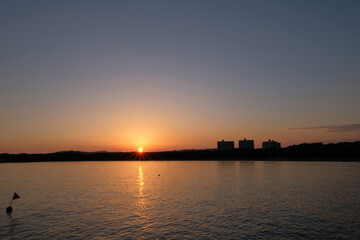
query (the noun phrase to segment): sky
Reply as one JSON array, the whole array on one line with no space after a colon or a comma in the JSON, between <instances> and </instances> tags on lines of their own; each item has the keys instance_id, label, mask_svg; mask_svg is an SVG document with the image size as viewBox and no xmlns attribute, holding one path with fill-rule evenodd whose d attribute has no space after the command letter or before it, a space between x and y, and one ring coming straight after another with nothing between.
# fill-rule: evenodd
<instances>
[{"instance_id":1,"label":"sky","mask_svg":"<svg viewBox=\"0 0 360 240\"><path fill-rule=\"evenodd\" d=\"M295 144L317 142L360 141L360 1L323 0L313 1L250 0L246 1L191 1L185 0L156 1L152 0L136 1L54 1L26 1L2 0L0 7L0 153L40 153L71 150L88 151L133 151L140 147L147 151L216 148L216 142L222 139L236 141L245 138L255 140L255 147L261 147L262 142L271 139L281 142L284 147Z\"/></svg>"}]
</instances>

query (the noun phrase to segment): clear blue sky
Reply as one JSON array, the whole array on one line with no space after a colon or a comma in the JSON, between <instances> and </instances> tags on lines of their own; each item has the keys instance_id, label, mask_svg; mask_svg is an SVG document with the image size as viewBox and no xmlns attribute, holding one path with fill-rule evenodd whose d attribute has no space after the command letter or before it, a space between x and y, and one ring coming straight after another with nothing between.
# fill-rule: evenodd
<instances>
[{"instance_id":1,"label":"clear blue sky","mask_svg":"<svg viewBox=\"0 0 360 240\"><path fill-rule=\"evenodd\" d=\"M0 1L0 152L44 152L64 150L94 150L127 151L143 146L145 150L162 150L215 147L217 140L255 139L256 147L269 138L280 141L284 146L305 142L332 142L360 140L360 1L218 1Z\"/></svg>"}]
</instances>

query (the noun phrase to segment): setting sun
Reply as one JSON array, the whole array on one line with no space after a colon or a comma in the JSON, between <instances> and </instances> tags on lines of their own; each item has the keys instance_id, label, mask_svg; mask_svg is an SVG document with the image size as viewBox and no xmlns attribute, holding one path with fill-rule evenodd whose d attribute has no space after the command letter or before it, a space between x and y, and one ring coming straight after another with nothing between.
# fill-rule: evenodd
<instances>
[{"instance_id":1,"label":"setting sun","mask_svg":"<svg viewBox=\"0 0 360 240\"><path fill-rule=\"evenodd\" d=\"M143 152L143 148L141 146L138 150L139 153Z\"/></svg>"}]
</instances>

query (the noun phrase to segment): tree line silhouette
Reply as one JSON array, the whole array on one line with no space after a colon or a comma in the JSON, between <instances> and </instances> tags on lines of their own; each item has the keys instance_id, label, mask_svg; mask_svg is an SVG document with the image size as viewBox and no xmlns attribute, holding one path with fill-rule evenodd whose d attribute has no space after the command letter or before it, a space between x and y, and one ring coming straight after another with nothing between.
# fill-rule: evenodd
<instances>
[{"instance_id":1,"label":"tree line silhouette","mask_svg":"<svg viewBox=\"0 0 360 240\"><path fill-rule=\"evenodd\" d=\"M311 143L300 144L278 149L237 149L222 151L213 149L199 150L166 151L162 152L145 152L141 153L133 152L92 152L68 151L40 154L8 154L6 153L0 154L0 162L34 162L57 161L93 161L148 160L271 160L284 160L288 161L292 160L311 161L360 161L360 141L356 142L345 142L333 144Z\"/></svg>"}]
</instances>

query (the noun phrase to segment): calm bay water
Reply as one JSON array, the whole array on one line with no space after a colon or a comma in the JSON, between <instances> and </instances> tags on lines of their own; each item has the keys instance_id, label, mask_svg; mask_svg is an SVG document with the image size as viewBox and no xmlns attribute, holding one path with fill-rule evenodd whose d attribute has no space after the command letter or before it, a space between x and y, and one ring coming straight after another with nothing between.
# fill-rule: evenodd
<instances>
[{"instance_id":1,"label":"calm bay water","mask_svg":"<svg viewBox=\"0 0 360 240\"><path fill-rule=\"evenodd\" d=\"M268 239L272 238L295 239L360 239L360 163L304 162L227 162L207 161L203 162L149 161L139 161L115 162L65 162L0 164L0 206L4 209L0 213L0 239L180 239ZM5 211L14 190L22 197L13 203L14 210L11 216L6 215Z\"/></svg>"}]
</instances>

